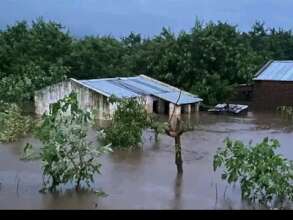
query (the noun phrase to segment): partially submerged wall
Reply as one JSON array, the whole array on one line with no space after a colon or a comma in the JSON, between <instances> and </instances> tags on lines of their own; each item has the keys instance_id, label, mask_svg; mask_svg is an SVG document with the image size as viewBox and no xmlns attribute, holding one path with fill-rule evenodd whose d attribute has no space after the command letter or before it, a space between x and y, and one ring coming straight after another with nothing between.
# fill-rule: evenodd
<instances>
[{"instance_id":1,"label":"partially submerged wall","mask_svg":"<svg viewBox=\"0 0 293 220\"><path fill-rule=\"evenodd\" d=\"M109 98L88 88L74 80L71 81L72 91L76 91L79 104L82 109L94 112L96 117L96 119L110 119L110 118L112 114L111 114L114 108L111 104L111 107L109 103Z\"/></svg>"},{"instance_id":2,"label":"partially submerged wall","mask_svg":"<svg viewBox=\"0 0 293 220\"><path fill-rule=\"evenodd\" d=\"M105 96L107 95L101 91L87 87L88 86L79 81L74 79L70 79L67 81L62 82L43 88L45 89L40 90L35 93L35 113L38 115L42 115L44 112L49 111L49 104L54 103L68 95L73 91L77 93L78 101L81 109L92 111L95 115L96 119L111 119L116 108L116 104L109 103L109 97ZM137 100L143 104L145 108L148 113L154 113L154 106L159 114L167 113L171 114L175 108L175 114L181 114L181 106L178 106L156 97L151 95L137 97ZM197 111L200 103L196 103L190 104L182 107L183 111L182 112L189 113Z\"/></svg>"},{"instance_id":3,"label":"partially submerged wall","mask_svg":"<svg viewBox=\"0 0 293 220\"><path fill-rule=\"evenodd\" d=\"M95 112L96 119L106 119L110 118L113 108L110 109L110 105L108 101L108 97L91 90L74 80L69 80L67 81L61 82L44 88L44 89L37 91L34 98L35 106L35 112L37 115L41 115L47 111L49 111L49 105L56 102L64 97L69 95L72 91L76 92L80 108L86 110Z\"/></svg>"},{"instance_id":4,"label":"partially submerged wall","mask_svg":"<svg viewBox=\"0 0 293 220\"><path fill-rule=\"evenodd\" d=\"M71 87L71 83L69 79L68 81L64 81L50 86L48 86L40 90L35 92L34 100L35 108L35 112L37 115L41 115L47 111L49 111L49 105L56 102L60 99L61 99L70 94L72 90Z\"/></svg>"}]
</instances>

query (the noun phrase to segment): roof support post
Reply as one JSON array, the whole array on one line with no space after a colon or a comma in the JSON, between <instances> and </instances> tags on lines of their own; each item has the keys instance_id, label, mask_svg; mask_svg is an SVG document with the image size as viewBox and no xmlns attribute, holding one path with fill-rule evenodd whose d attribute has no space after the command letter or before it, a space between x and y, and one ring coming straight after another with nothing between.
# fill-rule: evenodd
<instances>
[{"instance_id":1,"label":"roof support post","mask_svg":"<svg viewBox=\"0 0 293 220\"><path fill-rule=\"evenodd\" d=\"M153 100L151 96L145 96L145 108L148 114L149 113L153 113Z\"/></svg>"},{"instance_id":2,"label":"roof support post","mask_svg":"<svg viewBox=\"0 0 293 220\"><path fill-rule=\"evenodd\" d=\"M200 102L194 104L195 108L195 110L194 108L195 112L199 112L199 110Z\"/></svg>"}]
</instances>

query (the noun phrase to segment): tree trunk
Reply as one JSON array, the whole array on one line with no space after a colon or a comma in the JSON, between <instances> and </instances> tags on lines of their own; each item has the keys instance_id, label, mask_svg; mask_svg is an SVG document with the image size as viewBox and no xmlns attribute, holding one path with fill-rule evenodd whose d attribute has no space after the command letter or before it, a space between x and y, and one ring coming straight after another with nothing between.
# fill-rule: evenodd
<instances>
[{"instance_id":1,"label":"tree trunk","mask_svg":"<svg viewBox=\"0 0 293 220\"><path fill-rule=\"evenodd\" d=\"M158 135L159 135L158 131L155 131L155 142L158 142Z\"/></svg>"},{"instance_id":2,"label":"tree trunk","mask_svg":"<svg viewBox=\"0 0 293 220\"><path fill-rule=\"evenodd\" d=\"M80 190L80 179L78 179L76 185L75 190L78 191Z\"/></svg>"},{"instance_id":3,"label":"tree trunk","mask_svg":"<svg viewBox=\"0 0 293 220\"><path fill-rule=\"evenodd\" d=\"M183 172L183 162L181 152L181 135L176 135L175 138L175 163L177 167L177 170L178 174L182 174Z\"/></svg>"}]
</instances>

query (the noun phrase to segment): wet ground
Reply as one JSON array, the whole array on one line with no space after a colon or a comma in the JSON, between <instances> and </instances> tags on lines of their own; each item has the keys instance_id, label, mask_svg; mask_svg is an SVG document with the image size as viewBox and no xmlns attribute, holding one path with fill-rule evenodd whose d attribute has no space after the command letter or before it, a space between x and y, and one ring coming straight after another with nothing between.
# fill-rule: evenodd
<instances>
[{"instance_id":1,"label":"wet ground","mask_svg":"<svg viewBox=\"0 0 293 220\"><path fill-rule=\"evenodd\" d=\"M60 193L38 193L42 186L41 166L39 161L20 161L22 147L26 142L31 141L37 145L38 141L27 138L16 143L0 145L0 209L243 209L252 208L241 201L239 186L228 186L226 182L222 181L219 172L214 173L212 167L212 160L217 148L223 146L223 140L227 137L241 140L247 143L251 140L255 143L267 136L278 139L281 144L280 153L293 160L293 122L288 122L277 115L249 113L245 116L223 116L201 113L191 117L191 122L196 125L194 131L186 133L182 136L182 142L184 166L184 173L182 177L177 177L174 161L174 150L173 139L164 135L160 135L160 142L155 144L150 132L145 132L143 149L134 152L118 151L101 157L102 169L102 175L97 175L95 179L95 189L107 193L107 197L98 197L95 193L85 191L76 193L67 186Z\"/></svg>"}]
</instances>

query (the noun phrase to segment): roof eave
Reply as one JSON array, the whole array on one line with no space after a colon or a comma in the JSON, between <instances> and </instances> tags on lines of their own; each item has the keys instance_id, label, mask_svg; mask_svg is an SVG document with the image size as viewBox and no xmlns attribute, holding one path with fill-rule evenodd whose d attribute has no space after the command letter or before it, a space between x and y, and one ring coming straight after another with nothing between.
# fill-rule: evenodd
<instances>
[{"instance_id":1,"label":"roof eave","mask_svg":"<svg viewBox=\"0 0 293 220\"><path fill-rule=\"evenodd\" d=\"M257 77L266 69L267 69L268 66L273 62L275 61L273 60L269 60L265 65L261 67L257 73L256 72L255 77Z\"/></svg>"},{"instance_id":2,"label":"roof eave","mask_svg":"<svg viewBox=\"0 0 293 220\"><path fill-rule=\"evenodd\" d=\"M138 75L147 79L155 82L165 86L173 89L177 91L182 91L182 93L183 93L190 96L194 97L198 97L198 96L188 92L184 90L180 89L176 87L160 81L148 76L147 76L143 74Z\"/></svg>"},{"instance_id":3,"label":"roof eave","mask_svg":"<svg viewBox=\"0 0 293 220\"><path fill-rule=\"evenodd\" d=\"M112 95L110 94L109 94L103 91L99 90L95 88L93 88L84 83L77 80L73 78L70 78L70 80L89 89L93 91L97 92L107 97L109 97Z\"/></svg>"}]
</instances>

